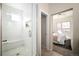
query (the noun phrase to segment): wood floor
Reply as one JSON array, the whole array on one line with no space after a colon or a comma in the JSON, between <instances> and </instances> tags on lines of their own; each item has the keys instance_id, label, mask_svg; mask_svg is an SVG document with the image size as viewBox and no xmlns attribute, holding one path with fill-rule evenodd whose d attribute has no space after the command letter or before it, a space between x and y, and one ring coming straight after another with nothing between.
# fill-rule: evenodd
<instances>
[{"instance_id":1,"label":"wood floor","mask_svg":"<svg viewBox=\"0 0 79 59\"><path fill-rule=\"evenodd\" d=\"M55 45L53 47L53 51L46 50L45 48L42 49L41 56L73 56L72 51L69 50Z\"/></svg>"},{"instance_id":2,"label":"wood floor","mask_svg":"<svg viewBox=\"0 0 79 59\"><path fill-rule=\"evenodd\" d=\"M42 49L41 56L64 56L59 53L55 51L49 51L45 49Z\"/></svg>"},{"instance_id":3,"label":"wood floor","mask_svg":"<svg viewBox=\"0 0 79 59\"><path fill-rule=\"evenodd\" d=\"M55 51L63 55L64 56L74 56L72 52L73 51L68 49L55 45L53 45L53 51Z\"/></svg>"}]
</instances>

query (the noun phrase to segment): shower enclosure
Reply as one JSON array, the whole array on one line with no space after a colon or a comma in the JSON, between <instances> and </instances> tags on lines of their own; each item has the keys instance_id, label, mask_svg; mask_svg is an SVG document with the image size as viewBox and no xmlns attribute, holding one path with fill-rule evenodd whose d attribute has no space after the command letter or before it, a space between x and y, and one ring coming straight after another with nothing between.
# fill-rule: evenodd
<instances>
[{"instance_id":1,"label":"shower enclosure","mask_svg":"<svg viewBox=\"0 0 79 59\"><path fill-rule=\"evenodd\" d=\"M26 3L3 3L5 4L0 4L0 55L5 56L27 56L31 55L29 56L34 55L36 54L33 52L37 51L34 49L36 48L34 40L36 40L35 36L36 36L35 26L36 26L35 22L36 18L36 4L34 4L28 3L30 4Z\"/></svg>"}]
</instances>

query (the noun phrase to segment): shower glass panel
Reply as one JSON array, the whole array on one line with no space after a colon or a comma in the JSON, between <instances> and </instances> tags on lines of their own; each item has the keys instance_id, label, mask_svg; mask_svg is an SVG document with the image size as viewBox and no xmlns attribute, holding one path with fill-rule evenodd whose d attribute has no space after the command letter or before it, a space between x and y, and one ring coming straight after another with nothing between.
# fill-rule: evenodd
<instances>
[{"instance_id":1,"label":"shower glass panel","mask_svg":"<svg viewBox=\"0 0 79 59\"><path fill-rule=\"evenodd\" d=\"M5 56L25 56L32 55L32 4L26 4L20 3L22 4L18 3L20 4L14 3L16 4L10 3L12 4L6 3L8 4L2 4L2 55Z\"/></svg>"}]
</instances>

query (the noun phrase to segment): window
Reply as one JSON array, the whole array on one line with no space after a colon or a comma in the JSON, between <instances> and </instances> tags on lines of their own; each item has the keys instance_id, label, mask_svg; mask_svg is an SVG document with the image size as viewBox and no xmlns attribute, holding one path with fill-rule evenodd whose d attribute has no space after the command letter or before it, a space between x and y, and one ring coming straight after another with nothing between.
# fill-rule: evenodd
<instances>
[{"instance_id":1,"label":"window","mask_svg":"<svg viewBox=\"0 0 79 59\"><path fill-rule=\"evenodd\" d=\"M62 28L70 28L70 22L63 22L62 24Z\"/></svg>"},{"instance_id":2,"label":"window","mask_svg":"<svg viewBox=\"0 0 79 59\"><path fill-rule=\"evenodd\" d=\"M68 35L71 31L69 30L71 30L71 26L70 22L60 22L62 23L58 23L57 26L57 32L61 33L60 32L60 31L66 35L67 37Z\"/></svg>"},{"instance_id":3,"label":"window","mask_svg":"<svg viewBox=\"0 0 79 59\"><path fill-rule=\"evenodd\" d=\"M62 25L62 30L65 32L69 32L70 30L70 22L63 22Z\"/></svg>"},{"instance_id":4,"label":"window","mask_svg":"<svg viewBox=\"0 0 79 59\"><path fill-rule=\"evenodd\" d=\"M60 23L57 24L57 29L60 30L61 30L61 28L62 24Z\"/></svg>"}]
</instances>

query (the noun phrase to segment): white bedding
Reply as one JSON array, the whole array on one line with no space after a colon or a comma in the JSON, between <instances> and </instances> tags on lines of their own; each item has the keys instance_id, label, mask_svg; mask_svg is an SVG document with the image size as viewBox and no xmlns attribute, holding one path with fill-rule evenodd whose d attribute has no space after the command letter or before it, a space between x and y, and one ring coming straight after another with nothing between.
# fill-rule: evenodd
<instances>
[{"instance_id":1,"label":"white bedding","mask_svg":"<svg viewBox=\"0 0 79 59\"><path fill-rule=\"evenodd\" d=\"M64 45L64 41L66 40L66 35L65 37L64 33L60 32L56 33L53 34L56 34L58 38L57 37L57 41L60 42L58 43Z\"/></svg>"}]
</instances>

